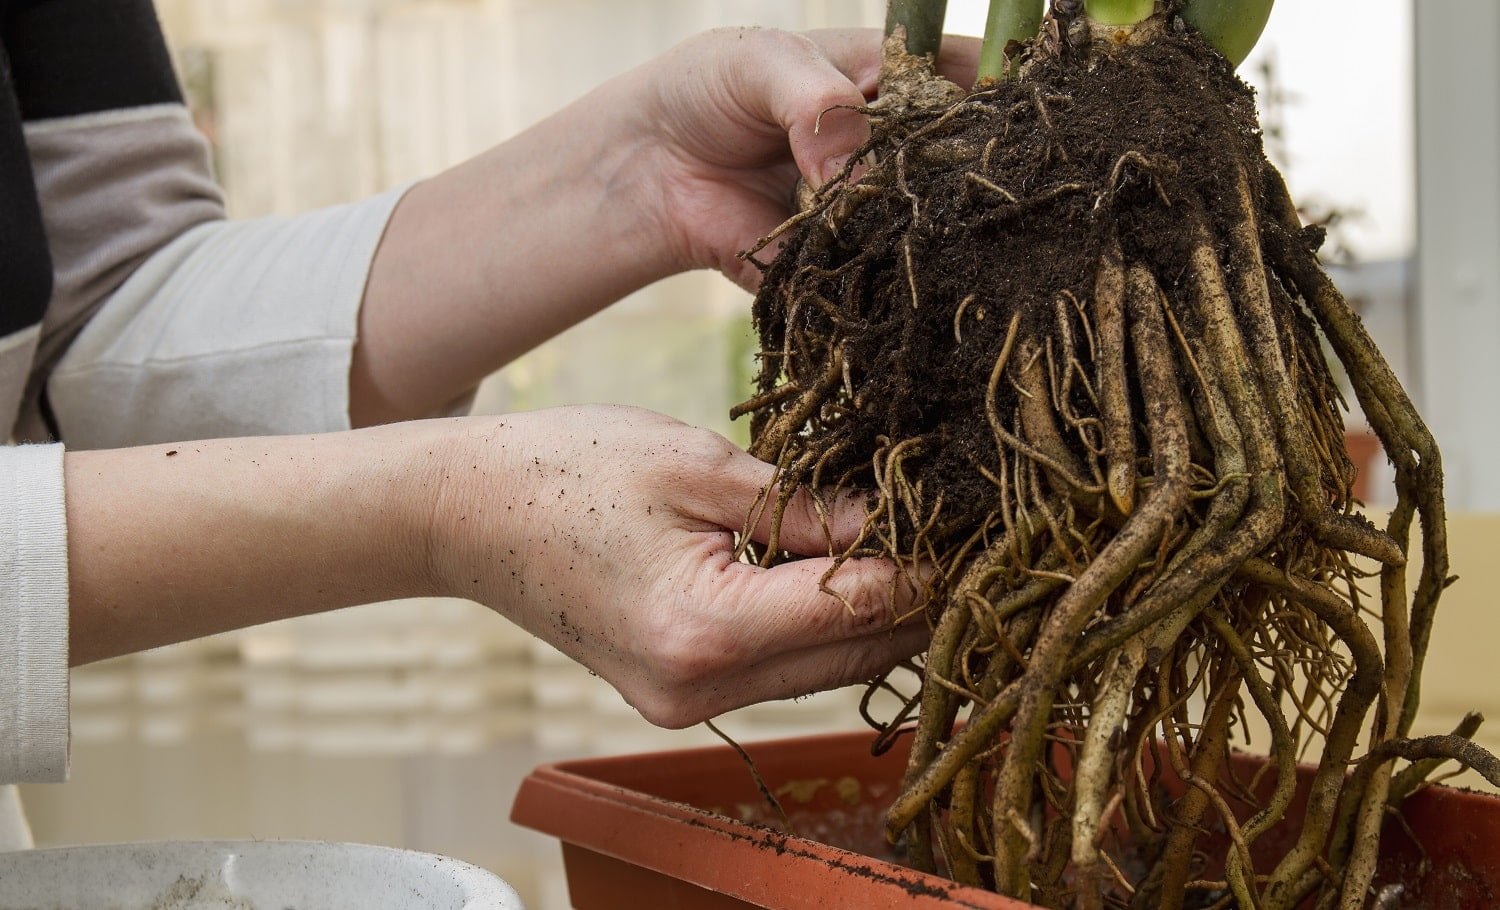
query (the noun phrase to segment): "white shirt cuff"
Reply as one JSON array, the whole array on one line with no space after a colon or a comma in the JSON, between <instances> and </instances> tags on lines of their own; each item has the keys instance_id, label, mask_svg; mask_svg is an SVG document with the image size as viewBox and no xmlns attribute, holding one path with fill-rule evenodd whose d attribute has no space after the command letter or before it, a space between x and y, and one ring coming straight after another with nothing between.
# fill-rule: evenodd
<instances>
[{"instance_id":1,"label":"white shirt cuff","mask_svg":"<svg viewBox=\"0 0 1500 910\"><path fill-rule=\"evenodd\" d=\"M0 446L0 552L0 783L61 781L67 778L69 757L68 570L63 477L63 445Z\"/></svg>"}]
</instances>

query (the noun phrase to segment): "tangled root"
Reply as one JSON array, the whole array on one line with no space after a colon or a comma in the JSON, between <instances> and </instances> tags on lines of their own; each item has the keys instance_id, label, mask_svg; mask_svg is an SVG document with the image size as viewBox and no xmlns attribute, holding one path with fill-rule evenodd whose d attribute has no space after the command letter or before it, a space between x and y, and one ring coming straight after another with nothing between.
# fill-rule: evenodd
<instances>
[{"instance_id":1,"label":"tangled root","mask_svg":"<svg viewBox=\"0 0 1500 910\"><path fill-rule=\"evenodd\" d=\"M878 742L911 732L910 765L887 826L914 866L1052 907L1177 907L1216 889L1243 908L1290 908L1316 893L1319 906L1362 907L1386 804L1416 786L1411 772L1392 790L1394 758L1479 760L1462 737L1407 740L1432 618L1447 577L1441 459L1430 434L1354 313L1316 262L1321 233L1303 226L1278 173L1264 160L1251 94L1216 53L1155 18L1125 46L1038 41L1017 79L931 106L877 105L862 179L847 174L809 197L806 209L756 249L786 237L755 305L762 357L758 394L736 410L752 417L752 453L777 465L781 495L770 507L775 522L793 490L873 491L861 537L838 558L892 557L927 590L932 639L918 689ZM1350 495L1354 471L1343 446L1343 400L1322 351L1326 340L1396 469L1398 502L1384 530L1363 519ZM1269 728L1275 785L1259 800L1224 770L1231 741L1243 734L1248 709ZM1254 862L1251 847L1287 813L1298 756L1322 742L1299 835L1285 855ZM1207 873L1200 836L1217 826L1233 845L1221 868ZM1421 521L1422 575L1409 602L1406 575L1413 520ZM1172 802L1157 784L1169 770L1187 789ZM766 566L787 557L774 542L749 554ZM1375 612L1381 641L1361 614Z\"/></svg>"}]
</instances>

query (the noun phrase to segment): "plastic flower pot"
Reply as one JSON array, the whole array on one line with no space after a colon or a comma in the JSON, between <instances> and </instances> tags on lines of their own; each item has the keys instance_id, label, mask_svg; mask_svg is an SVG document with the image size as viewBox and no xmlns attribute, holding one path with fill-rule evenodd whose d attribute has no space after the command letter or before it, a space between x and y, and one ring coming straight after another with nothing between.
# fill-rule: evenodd
<instances>
[{"instance_id":1,"label":"plastic flower pot","mask_svg":"<svg viewBox=\"0 0 1500 910\"><path fill-rule=\"evenodd\" d=\"M768 787L778 794L797 835L783 833L739 756L726 746L541 765L524 781L513 807L512 821L560 839L571 897L576 910L783 908L975 908L979 910L1022 910L1030 905L903 867L883 836L883 814L896 795L906 757L900 747L881 757L870 756L871 734L859 732L770 742L746 746ZM1409 910L1489 910L1500 905L1500 798L1432 786L1409 798L1386 828L1375 889L1388 907ZM1256 843L1275 852L1295 835L1296 803L1286 821ZM1237 779L1250 782L1264 758L1236 755L1231 762Z\"/></svg>"},{"instance_id":2,"label":"plastic flower pot","mask_svg":"<svg viewBox=\"0 0 1500 910\"><path fill-rule=\"evenodd\" d=\"M155 910L239 910L243 908L304 908L320 910L407 910L417 905L427 910L525 910L519 897L510 886L484 869L453 859L426 853L370 845L296 841L167 841L163 842L71 846L0 853L0 910L151 908Z\"/></svg>"}]
</instances>

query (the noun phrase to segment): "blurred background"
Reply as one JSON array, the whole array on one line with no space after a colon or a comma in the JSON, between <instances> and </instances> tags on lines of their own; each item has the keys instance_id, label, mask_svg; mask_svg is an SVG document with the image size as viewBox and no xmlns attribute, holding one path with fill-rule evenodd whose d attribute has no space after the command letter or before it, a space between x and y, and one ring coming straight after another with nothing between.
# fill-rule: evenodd
<instances>
[{"instance_id":1,"label":"blurred background","mask_svg":"<svg viewBox=\"0 0 1500 910\"><path fill-rule=\"evenodd\" d=\"M443 853L488 867L511 881L534 910L567 907L556 843L511 826L506 817L518 780L537 763L568 757L682 747L715 741L708 732L651 729L606 685L485 609L465 601L400 601L278 624L82 668L73 674L73 782L23 793L41 844L208 837L310 838L375 843ZM1336 215L1337 275L1444 444L1451 508L1460 513L1453 563L1466 580L1444 604L1423 729L1446 730L1463 710L1496 702L1483 636L1472 634L1495 583L1500 514L1500 411L1493 403L1500 377L1500 7L1491 0L1424 0L1416 23L1413 0L1368 0L1351 20L1347 4L1282 3L1244 76L1259 88L1269 148L1310 216ZM211 139L232 216L293 213L362 197L436 172L515 134L594 86L705 27L751 24L795 29L881 23L883 0L157 0L197 122ZM716 274L686 274L655 285L531 354L485 384L477 408L492 413L589 401L646 406L745 441L726 413L747 387L752 351L746 296ZM859 727L857 691L738 711L722 725L740 740ZM950 0L949 31L980 34L984 3ZM1369 467L1371 505L1388 503L1389 479L1380 458Z\"/></svg>"}]
</instances>

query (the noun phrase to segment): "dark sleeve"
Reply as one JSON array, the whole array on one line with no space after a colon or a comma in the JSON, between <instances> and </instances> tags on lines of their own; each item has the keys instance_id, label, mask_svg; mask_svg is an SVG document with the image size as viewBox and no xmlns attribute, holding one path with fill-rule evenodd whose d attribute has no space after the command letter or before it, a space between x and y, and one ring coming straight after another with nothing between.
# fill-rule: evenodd
<instances>
[{"instance_id":1,"label":"dark sleeve","mask_svg":"<svg viewBox=\"0 0 1500 910\"><path fill-rule=\"evenodd\" d=\"M14 87L23 120L31 121L183 100L151 0L8 0L3 28L4 42L9 56Z\"/></svg>"},{"instance_id":2,"label":"dark sleeve","mask_svg":"<svg viewBox=\"0 0 1500 910\"><path fill-rule=\"evenodd\" d=\"M196 224L223 217L222 199L210 172L207 144L192 126L151 0L0 0L0 52L5 63L5 90L0 98L0 202L20 201L0 211L0 242L12 233L21 239L17 245L0 243L0 332L8 325L33 326L12 337L12 354L28 343L24 390L11 389L18 371L17 356L0 366L0 424L5 424L13 400L19 417L13 425L0 427L18 439L56 438L57 429L49 414L46 384L54 366L107 298L153 253ZM7 293L6 288L22 288L25 294Z\"/></svg>"},{"instance_id":3,"label":"dark sleeve","mask_svg":"<svg viewBox=\"0 0 1500 910\"><path fill-rule=\"evenodd\" d=\"M52 267L22 125L26 122L181 100L181 94L151 0L0 0L0 340L40 321L53 291Z\"/></svg>"},{"instance_id":4,"label":"dark sleeve","mask_svg":"<svg viewBox=\"0 0 1500 910\"><path fill-rule=\"evenodd\" d=\"M52 271L17 100L11 80L4 46L0 43L0 346L9 346L7 339L41 321L52 287ZM10 427L0 426L0 436L6 435ZM0 414L6 410L0 401ZM0 396L8 392L0 388Z\"/></svg>"}]
</instances>

